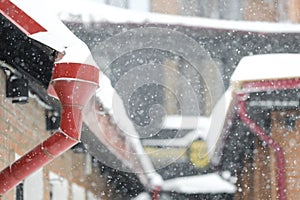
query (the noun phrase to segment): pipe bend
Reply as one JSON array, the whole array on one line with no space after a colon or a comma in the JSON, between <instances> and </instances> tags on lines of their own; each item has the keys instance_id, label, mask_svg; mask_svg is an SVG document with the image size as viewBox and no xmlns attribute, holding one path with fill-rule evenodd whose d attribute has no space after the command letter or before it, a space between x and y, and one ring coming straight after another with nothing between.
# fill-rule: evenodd
<instances>
[{"instance_id":1,"label":"pipe bend","mask_svg":"<svg viewBox=\"0 0 300 200\"><path fill-rule=\"evenodd\" d=\"M278 196L279 200L287 200L286 193L286 188L285 183L286 179L285 164L285 160L284 153L282 148L277 141L276 141L270 136L265 133L263 129L256 124L249 116L247 112L246 103L247 97L248 99L248 94L246 93L240 93L242 94L238 94L238 116L249 129L258 136L258 138L266 143L269 147L273 149L276 155L277 167L277 178L278 192Z\"/></svg>"},{"instance_id":2,"label":"pipe bend","mask_svg":"<svg viewBox=\"0 0 300 200\"><path fill-rule=\"evenodd\" d=\"M12 164L4 169L0 172L0 195L4 194L19 183L19 182L50 162L79 142L80 138L82 123L82 109L88 102L95 93L98 83L99 73L99 69L93 66L79 63L60 63L55 66L53 76L52 84L57 96L61 102L62 108L61 125L59 130L58 130L44 141L35 147Z\"/></svg>"}]
</instances>

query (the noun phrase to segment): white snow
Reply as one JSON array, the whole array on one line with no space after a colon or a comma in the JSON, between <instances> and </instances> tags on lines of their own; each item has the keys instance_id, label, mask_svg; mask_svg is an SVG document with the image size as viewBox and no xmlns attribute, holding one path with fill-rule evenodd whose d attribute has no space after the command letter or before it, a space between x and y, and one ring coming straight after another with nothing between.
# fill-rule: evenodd
<instances>
[{"instance_id":1,"label":"white snow","mask_svg":"<svg viewBox=\"0 0 300 200\"><path fill-rule=\"evenodd\" d=\"M143 141L143 145L148 146L161 146L168 147L166 146L179 147L186 147L190 145L195 139L206 139L207 135L210 125L210 119L209 117L197 116L185 116L173 115L169 115L164 118L162 129L177 130L192 130L184 136L180 138L164 139L144 139Z\"/></svg>"},{"instance_id":2,"label":"white snow","mask_svg":"<svg viewBox=\"0 0 300 200\"><path fill-rule=\"evenodd\" d=\"M189 129L193 130L199 128L205 129L208 126L209 122L210 122L208 117L200 116L188 116L172 115L168 115L164 118L163 125L162 129Z\"/></svg>"},{"instance_id":3,"label":"white snow","mask_svg":"<svg viewBox=\"0 0 300 200\"><path fill-rule=\"evenodd\" d=\"M140 193L137 197L130 199L133 200L152 200L152 199L149 193L145 192Z\"/></svg>"},{"instance_id":4,"label":"white snow","mask_svg":"<svg viewBox=\"0 0 300 200\"><path fill-rule=\"evenodd\" d=\"M233 184L225 180L216 173L210 173L212 174L207 174L194 176L175 178L173 179L165 180L162 189L166 191L173 191L181 193L193 194L208 193L216 194L217 193L234 193L236 190L236 186Z\"/></svg>"},{"instance_id":5,"label":"white snow","mask_svg":"<svg viewBox=\"0 0 300 200\"><path fill-rule=\"evenodd\" d=\"M277 23L257 22L235 21L211 19L203 18L172 15L134 11L105 5L89 0L84 1L74 0L68 0L56 2L59 0L54 0L52 1L57 7L58 14L61 19L67 21L99 22L118 23L134 23L141 24L145 23L160 24L177 25L218 29L228 30L260 32L264 33L279 32L292 32L296 33L300 32L300 25L288 23Z\"/></svg>"},{"instance_id":6,"label":"white snow","mask_svg":"<svg viewBox=\"0 0 300 200\"><path fill-rule=\"evenodd\" d=\"M234 82L250 81L255 80L282 79L289 78L296 78L300 77L300 54L266 54L260 55L249 56L242 58L231 78L234 85Z\"/></svg>"},{"instance_id":7,"label":"white snow","mask_svg":"<svg viewBox=\"0 0 300 200\"><path fill-rule=\"evenodd\" d=\"M219 161L219 157L215 154L219 147L217 143L221 134L227 129L229 120L231 119L231 114L233 110L234 100L232 95L232 91L233 92L231 87L229 87L227 91L225 93L217 103L212 112L211 117L211 124L209 128L209 130L207 134L206 141L208 153L211 159L211 162L215 164Z\"/></svg>"},{"instance_id":8,"label":"white snow","mask_svg":"<svg viewBox=\"0 0 300 200\"><path fill-rule=\"evenodd\" d=\"M44 32L39 32L28 36L58 51L64 55L62 59L58 62L64 62L83 63L91 65L96 66L96 64L91 55L90 51L85 43L75 36L61 21L58 17L56 12L54 8L58 5L51 1L27 0L13 0L12 2L43 27L48 31Z\"/></svg>"}]
</instances>

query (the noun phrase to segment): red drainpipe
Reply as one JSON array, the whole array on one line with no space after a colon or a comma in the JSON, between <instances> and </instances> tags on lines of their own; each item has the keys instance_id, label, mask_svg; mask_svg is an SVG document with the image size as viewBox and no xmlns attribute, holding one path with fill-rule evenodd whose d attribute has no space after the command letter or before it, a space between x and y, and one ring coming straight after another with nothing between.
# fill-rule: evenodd
<instances>
[{"instance_id":1,"label":"red drainpipe","mask_svg":"<svg viewBox=\"0 0 300 200\"><path fill-rule=\"evenodd\" d=\"M82 122L82 109L88 102L98 86L99 69L90 65L75 63L60 63L55 65L52 80L52 84L59 99L62 105L62 112L60 129L59 129L44 141L23 156L12 164L4 169L0 173L0 197L24 179L69 149L80 141Z\"/></svg>"},{"instance_id":2,"label":"red drainpipe","mask_svg":"<svg viewBox=\"0 0 300 200\"><path fill-rule=\"evenodd\" d=\"M285 170L285 161L283 149L280 146L275 140L265 133L263 129L256 124L249 116L247 113L246 106L246 100L248 96L247 94L239 94L238 97L238 113L239 117L248 128L253 132L263 141L270 147L273 149L276 155L277 171L278 196L279 200L285 200L287 199L286 194L285 181L286 177Z\"/></svg>"},{"instance_id":3,"label":"red drainpipe","mask_svg":"<svg viewBox=\"0 0 300 200\"><path fill-rule=\"evenodd\" d=\"M161 187L157 186L153 188L152 191L152 200L159 200L159 194L161 190Z\"/></svg>"},{"instance_id":4,"label":"red drainpipe","mask_svg":"<svg viewBox=\"0 0 300 200\"><path fill-rule=\"evenodd\" d=\"M243 85L242 93L238 94L238 114L240 119L247 125L249 129L253 132L263 141L270 147L273 149L276 155L277 173L278 196L279 200L287 200L286 193L286 187L285 183L286 179L285 164L284 152L280 145L275 140L265 133L263 129L256 124L248 115L246 105L246 101L248 97L248 93L275 90L282 90L300 88L300 79L283 79L281 80L274 80L262 81L248 82Z\"/></svg>"}]
</instances>

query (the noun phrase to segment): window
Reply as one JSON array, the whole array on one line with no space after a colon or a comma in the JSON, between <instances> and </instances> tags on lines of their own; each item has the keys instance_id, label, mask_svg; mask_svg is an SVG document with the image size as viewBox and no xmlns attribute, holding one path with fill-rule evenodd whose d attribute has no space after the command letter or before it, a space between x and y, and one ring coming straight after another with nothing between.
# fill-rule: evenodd
<instances>
[{"instance_id":1,"label":"window","mask_svg":"<svg viewBox=\"0 0 300 200\"><path fill-rule=\"evenodd\" d=\"M50 189L50 200L59 200L68 199L69 193L68 185L68 181L62 177L52 172L49 173L50 184L51 188Z\"/></svg>"},{"instance_id":2,"label":"window","mask_svg":"<svg viewBox=\"0 0 300 200\"><path fill-rule=\"evenodd\" d=\"M24 188L24 184L22 181L18 186L17 184L16 191L16 200L24 200L24 193L23 195L24 191L23 192Z\"/></svg>"},{"instance_id":3,"label":"window","mask_svg":"<svg viewBox=\"0 0 300 200\"><path fill-rule=\"evenodd\" d=\"M150 11L150 0L106 0L106 4L122 8L127 8L133 10L148 12Z\"/></svg>"},{"instance_id":4,"label":"window","mask_svg":"<svg viewBox=\"0 0 300 200\"><path fill-rule=\"evenodd\" d=\"M41 169L31 175L31 176L24 180L24 189L23 187L24 200L43 200L44 189L43 176L43 170Z\"/></svg>"},{"instance_id":5,"label":"window","mask_svg":"<svg viewBox=\"0 0 300 200\"><path fill-rule=\"evenodd\" d=\"M148 12L150 11L150 0L128 0L128 8L134 10Z\"/></svg>"},{"instance_id":6,"label":"window","mask_svg":"<svg viewBox=\"0 0 300 200\"><path fill-rule=\"evenodd\" d=\"M87 195L88 200L97 200L97 198L95 194L93 194L90 190L89 192L88 190Z\"/></svg>"},{"instance_id":7,"label":"window","mask_svg":"<svg viewBox=\"0 0 300 200\"><path fill-rule=\"evenodd\" d=\"M107 4L114 6L123 8L127 8L128 7L128 3L127 0L107 0Z\"/></svg>"},{"instance_id":8,"label":"window","mask_svg":"<svg viewBox=\"0 0 300 200\"><path fill-rule=\"evenodd\" d=\"M83 200L87 199L85 197L85 189L82 187L74 183L72 185L72 192L73 200Z\"/></svg>"}]
</instances>

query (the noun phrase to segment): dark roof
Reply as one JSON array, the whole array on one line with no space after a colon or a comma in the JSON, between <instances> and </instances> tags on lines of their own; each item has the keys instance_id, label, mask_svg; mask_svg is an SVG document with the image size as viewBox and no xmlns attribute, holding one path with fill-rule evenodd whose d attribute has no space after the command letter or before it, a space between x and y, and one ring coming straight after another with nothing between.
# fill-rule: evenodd
<instances>
[{"instance_id":1,"label":"dark roof","mask_svg":"<svg viewBox=\"0 0 300 200\"><path fill-rule=\"evenodd\" d=\"M57 53L56 51L43 44L40 43L30 38L11 22L7 18L0 14L0 60L12 67L15 72L14 75L24 78L29 80L29 87L32 92L36 94L44 101L49 104L52 99L48 96L46 91L50 82L52 75L52 71Z\"/></svg>"}]
</instances>

